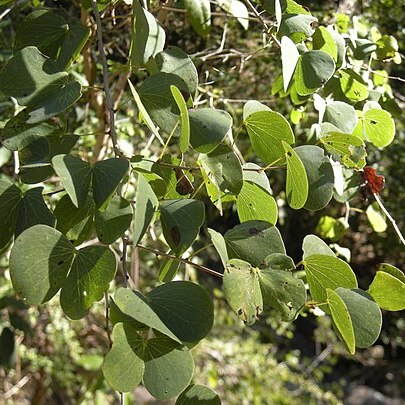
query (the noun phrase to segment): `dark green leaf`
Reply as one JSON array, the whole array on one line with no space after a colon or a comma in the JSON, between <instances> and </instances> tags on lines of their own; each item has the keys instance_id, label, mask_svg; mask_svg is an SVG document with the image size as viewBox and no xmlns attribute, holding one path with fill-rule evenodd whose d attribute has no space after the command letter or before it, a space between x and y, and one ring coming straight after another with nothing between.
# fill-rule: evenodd
<instances>
[{"instance_id":1,"label":"dark green leaf","mask_svg":"<svg viewBox=\"0 0 405 405\"><path fill-rule=\"evenodd\" d=\"M211 388L201 385L197 384L195 385L190 385L177 399L175 405L221 405L221 401L218 395Z\"/></svg>"},{"instance_id":2,"label":"dark green leaf","mask_svg":"<svg viewBox=\"0 0 405 405\"><path fill-rule=\"evenodd\" d=\"M207 36L210 30L211 24L211 15L210 4L209 0L186 0L184 1L187 12L188 17L191 25L198 34L203 37Z\"/></svg>"},{"instance_id":3,"label":"dark green leaf","mask_svg":"<svg viewBox=\"0 0 405 405\"><path fill-rule=\"evenodd\" d=\"M35 225L25 231L16 238L10 257L10 272L13 286L17 294L26 299L29 305L37 305L48 301L58 292L66 278L74 256L74 246L58 231L45 225Z\"/></svg>"},{"instance_id":4,"label":"dark green leaf","mask_svg":"<svg viewBox=\"0 0 405 405\"><path fill-rule=\"evenodd\" d=\"M172 281L175 276L176 276L180 266L181 262L177 260L170 258L164 258L159 268L159 280L165 282L167 282Z\"/></svg>"},{"instance_id":5,"label":"dark green leaf","mask_svg":"<svg viewBox=\"0 0 405 405\"><path fill-rule=\"evenodd\" d=\"M107 246L87 246L77 252L71 267L68 278L63 284L60 297L61 306L66 315L73 319L80 319L86 316L93 302L101 300L105 291L107 291L110 283L114 277L117 265L114 253Z\"/></svg>"},{"instance_id":6,"label":"dark green leaf","mask_svg":"<svg viewBox=\"0 0 405 405\"><path fill-rule=\"evenodd\" d=\"M0 225L1 229L0 236L0 250L5 247L13 236L19 215L19 212L21 200L21 193L18 187L13 184L7 177L0 177Z\"/></svg>"},{"instance_id":7,"label":"dark green leaf","mask_svg":"<svg viewBox=\"0 0 405 405\"><path fill-rule=\"evenodd\" d=\"M278 34L281 36L283 35L290 36L295 33L303 34L303 36L298 38L301 40L294 42L299 42L307 37L311 37L315 30L312 28L312 24L317 21L317 18L310 15L302 14L283 14L282 19Z\"/></svg>"}]
</instances>

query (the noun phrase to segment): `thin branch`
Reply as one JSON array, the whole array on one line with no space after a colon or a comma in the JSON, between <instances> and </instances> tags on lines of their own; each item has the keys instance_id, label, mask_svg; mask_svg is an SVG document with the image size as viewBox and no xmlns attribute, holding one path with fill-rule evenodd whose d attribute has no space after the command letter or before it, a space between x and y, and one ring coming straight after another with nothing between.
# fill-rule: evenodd
<instances>
[{"instance_id":1,"label":"thin branch","mask_svg":"<svg viewBox=\"0 0 405 405\"><path fill-rule=\"evenodd\" d=\"M374 196L379 206L384 213L390 221L392 224L399 238L403 245L405 245L405 239L401 232L401 231L397 225L395 220L394 219L387 210L384 205L380 197L377 193L373 193Z\"/></svg>"},{"instance_id":2,"label":"thin branch","mask_svg":"<svg viewBox=\"0 0 405 405\"><path fill-rule=\"evenodd\" d=\"M106 325L105 327L109 344L109 348L113 347L112 346L112 341L110 332L109 317L109 311L110 305L109 307L108 293L106 292L104 293L105 307L105 311Z\"/></svg>"},{"instance_id":3,"label":"thin branch","mask_svg":"<svg viewBox=\"0 0 405 405\"><path fill-rule=\"evenodd\" d=\"M118 157L122 156L122 152L121 152L117 142L117 138L115 128L115 119L114 104L109 84L108 73L108 66L104 48L101 19L96 0L91 0L91 2L96 21L97 29L98 46L103 68L103 78L104 90L106 102L106 107L108 111L109 115L109 130L108 132L112 142L115 156Z\"/></svg>"},{"instance_id":4,"label":"thin branch","mask_svg":"<svg viewBox=\"0 0 405 405\"><path fill-rule=\"evenodd\" d=\"M394 80L400 81L405 83L405 79L397 76L393 76L381 74L380 72L372 70L370 67L371 66L361 66L361 69L366 70L367 70L371 73L375 75L389 79Z\"/></svg>"},{"instance_id":5,"label":"thin branch","mask_svg":"<svg viewBox=\"0 0 405 405\"><path fill-rule=\"evenodd\" d=\"M220 273L206 267L193 262L189 260L177 257L173 255L156 250L142 245L137 245L137 247L143 250L148 251L155 254L156 256L160 256L170 258L176 260L194 267L207 273L215 276L219 278L223 278L223 274Z\"/></svg>"},{"instance_id":6,"label":"thin branch","mask_svg":"<svg viewBox=\"0 0 405 405\"><path fill-rule=\"evenodd\" d=\"M127 237L125 236L122 237L123 244L123 248L121 257L120 261L121 261L122 270L124 279L123 284L123 285L126 289L128 285L128 281L129 277L128 274L126 270L127 247L131 243Z\"/></svg>"},{"instance_id":7,"label":"thin branch","mask_svg":"<svg viewBox=\"0 0 405 405\"><path fill-rule=\"evenodd\" d=\"M267 31L268 33L269 27L266 22L250 1L251 0L244 0L244 1L248 7L252 11L256 18L263 26L265 30L266 33Z\"/></svg>"}]
</instances>

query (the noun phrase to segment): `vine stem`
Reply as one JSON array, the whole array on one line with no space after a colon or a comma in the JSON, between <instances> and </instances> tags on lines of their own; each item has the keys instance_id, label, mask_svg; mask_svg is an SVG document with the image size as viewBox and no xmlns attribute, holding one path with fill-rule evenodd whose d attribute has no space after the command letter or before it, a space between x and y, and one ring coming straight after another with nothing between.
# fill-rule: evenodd
<instances>
[{"instance_id":1,"label":"vine stem","mask_svg":"<svg viewBox=\"0 0 405 405\"><path fill-rule=\"evenodd\" d=\"M394 228L402 244L405 245L405 239L395 220L394 219L387 210L384 205L380 197L377 193L373 193L374 196L379 206L384 213L390 221Z\"/></svg>"},{"instance_id":2,"label":"vine stem","mask_svg":"<svg viewBox=\"0 0 405 405\"><path fill-rule=\"evenodd\" d=\"M114 104L109 84L108 73L108 66L106 57L104 49L104 44L102 34L102 28L101 19L96 0L91 0L92 7L96 21L97 31L98 46L103 69L103 80L104 90L106 101L106 107L108 111L109 115L109 126L108 133L111 139L114 151L115 157L120 157L123 155L119 147L117 142L117 138L115 128L115 117Z\"/></svg>"},{"instance_id":3,"label":"vine stem","mask_svg":"<svg viewBox=\"0 0 405 405\"><path fill-rule=\"evenodd\" d=\"M186 259L180 258L176 256L150 248L146 246L141 245L137 245L138 248L153 253L157 256L161 256L173 259L192 266L207 273L217 277L219 278L223 278L223 274L220 273L206 267L198 264Z\"/></svg>"}]
</instances>

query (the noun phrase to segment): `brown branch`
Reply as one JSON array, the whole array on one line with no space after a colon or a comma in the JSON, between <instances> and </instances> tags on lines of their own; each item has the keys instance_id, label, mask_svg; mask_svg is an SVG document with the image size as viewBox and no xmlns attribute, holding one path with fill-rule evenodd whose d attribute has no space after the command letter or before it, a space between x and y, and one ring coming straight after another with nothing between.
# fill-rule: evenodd
<instances>
[{"instance_id":1,"label":"brown branch","mask_svg":"<svg viewBox=\"0 0 405 405\"><path fill-rule=\"evenodd\" d=\"M198 264L186 259L180 258L176 256L163 252L138 244L137 247L143 250L148 251L155 254L156 256L160 256L170 258L176 260L194 267L207 273L215 276L219 278L223 278L223 274L220 273L206 267Z\"/></svg>"}]
</instances>

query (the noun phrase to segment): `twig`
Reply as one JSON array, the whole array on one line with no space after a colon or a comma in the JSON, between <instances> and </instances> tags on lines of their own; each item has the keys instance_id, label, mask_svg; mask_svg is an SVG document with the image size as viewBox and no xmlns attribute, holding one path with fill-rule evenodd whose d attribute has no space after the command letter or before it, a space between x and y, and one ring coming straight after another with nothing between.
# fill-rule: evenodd
<instances>
[{"instance_id":1,"label":"twig","mask_svg":"<svg viewBox=\"0 0 405 405\"><path fill-rule=\"evenodd\" d=\"M127 248L130 243L129 238L128 240L127 236L123 236L122 238L123 244L123 248L121 258L121 263L123 275L124 276L123 285L126 289L128 285L128 278L129 278L128 274L126 270L126 264L127 252Z\"/></svg>"},{"instance_id":2,"label":"twig","mask_svg":"<svg viewBox=\"0 0 405 405\"><path fill-rule=\"evenodd\" d=\"M108 66L106 56L104 50L104 46L102 34L102 27L100 15L97 4L96 0L91 0L92 7L95 17L97 28L98 46L103 68L103 78L104 90L106 102L106 108L109 114L109 128L108 132L112 142L115 156L118 157L122 156L122 152L121 152L117 142L115 127L115 120L114 103L112 98L109 84L108 73Z\"/></svg>"},{"instance_id":3,"label":"twig","mask_svg":"<svg viewBox=\"0 0 405 405\"><path fill-rule=\"evenodd\" d=\"M110 308L109 304L108 293L106 292L104 293L105 307L105 311L106 325L105 327L109 344L109 348L113 347L112 346L112 341L109 326L109 308Z\"/></svg>"},{"instance_id":4,"label":"twig","mask_svg":"<svg viewBox=\"0 0 405 405\"><path fill-rule=\"evenodd\" d=\"M367 70L371 73L378 76L393 80L402 81L400 82L405 82L405 79L400 77L396 76L385 75L371 69L370 68L369 66L361 66L361 69L366 70Z\"/></svg>"},{"instance_id":5,"label":"twig","mask_svg":"<svg viewBox=\"0 0 405 405\"><path fill-rule=\"evenodd\" d=\"M263 18L250 1L251 0L244 0L244 1L248 7L249 8L250 8L253 13L258 21L262 24L265 30L265 32L268 32L269 28L264 19Z\"/></svg>"},{"instance_id":6,"label":"twig","mask_svg":"<svg viewBox=\"0 0 405 405\"><path fill-rule=\"evenodd\" d=\"M3 395L3 399L5 400L9 399L19 391L23 386L27 384L31 377L30 375L26 375L20 380L19 380L17 384L12 387Z\"/></svg>"},{"instance_id":7,"label":"twig","mask_svg":"<svg viewBox=\"0 0 405 405\"><path fill-rule=\"evenodd\" d=\"M384 213L390 221L392 224L399 238L403 245L405 245L405 239L396 223L396 222L394 219L387 210L383 204L383 203L380 197L377 193L373 193L374 196L379 206Z\"/></svg>"},{"instance_id":8,"label":"twig","mask_svg":"<svg viewBox=\"0 0 405 405\"><path fill-rule=\"evenodd\" d=\"M173 259L190 265L209 274L213 275L219 278L223 278L223 274L220 273L201 265L195 263L189 260L177 257L173 255L166 253L138 244L137 247L143 250L148 251L155 254L157 256L161 256Z\"/></svg>"},{"instance_id":9,"label":"twig","mask_svg":"<svg viewBox=\"0 0 405 405\"><path fill-rule=\"evenodd\" d=\"M309 374L321 363L322 363L331 352L333 349L333 344L329 343L326 347L314 360L304 371L304 374L308 375Z\"/></svg>"}]
</instances>

